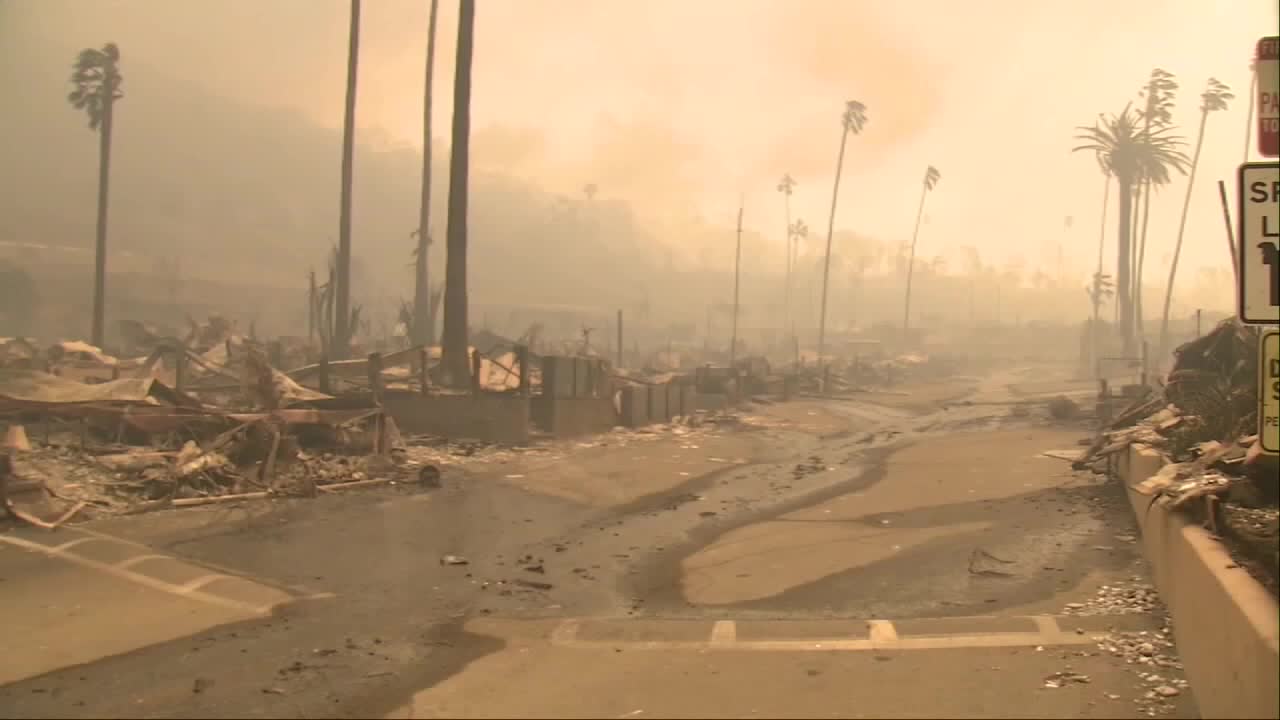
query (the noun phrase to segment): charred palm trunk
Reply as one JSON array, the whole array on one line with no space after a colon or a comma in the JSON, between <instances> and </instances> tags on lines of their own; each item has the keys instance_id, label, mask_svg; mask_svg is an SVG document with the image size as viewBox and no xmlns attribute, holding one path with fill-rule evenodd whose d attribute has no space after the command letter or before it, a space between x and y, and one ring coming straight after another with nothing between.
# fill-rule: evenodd
<instances>
[{"instance_id":1,"label":"charred palm trunk","mask_svg":"<svg viewBox=\"0 0 1280 720\"><path fill-rule=\"evenodd\" d=\"M361 0L351 0L346 92L345 100L341 176L339 247L337 263L336 302L336 325L331 350L337 359L343 359L349 354L351 341L355 331L350 322L351 209L355 108L359 45L359 25Z\"/></svg>"},{"instance_id":2,"label":"charred palm trunk","mask_svg":"<svg viewBox=\"0 0 1280 720\"><path fill-rule=\"evenodd\" d=\"M475 0L461 0L456 53L447 231L446 282L444 296L444 328L442 348L442 360L449 382L456 386L467 386L470 374L468 351L467 265L467 225L471 76L474 30Z\"/></svg>"},{"instance_id":3,"label":"charred palm trunk","mask_svg":"<svg viewBox=\"0 0 1280 720\"><path fill-rule=\"evenodd\" d=\"M842 136L838 154L829 219L826 247L823 264L823 276L818 338L818 364L824 364L826 316L830 263L834 223L838 200L838 193L842 171L843 159L849 134L849 128L841 124Z\"/></svg>"},{"instance_id":4,"label":"charred palm trunk","mask_svg":"<svg viewBox=\"0 0 1280 720\"><path fill-rule=\"evenodd\" d=\"M1118 220L1118 258L1116 295L1119 308L1119 321L1124 357L1133 357L1137 348L1133 324L1133 308L1131 254L1131 239L1130 234L1132 222L1134 182L1133 177L1116 177L1119 185Z\"/></svg>"},{"instance_id":5,"label":"charred palm trunk","mask_svg":"<svg viewBox=\"0 0 1280 720\"><path fill-rule=\"evenodd\" d=\"M908 257L906 272L906 281L904 305L903 330L903 342L907 340L910 323L910 311L914 262L918 235L923 213L923 209L927 195L928 189L927 185L922 188L922 194L920 200Z\"/></svg>"},{"instance_id":6,"label":"charred palm trunk","mask_svg":"<svg viewBox=\"0 0 1280 720\"><path fill-rule=\"evenodd\" d=\"M434 315L429 309L431 295L429 267L431 182L432 178L432 125L434 56L438 9L438 0L432 0L430 7L425 71L423 125L423 157L417 251L415 267L415 288L413 314L412 341L416 346L433 344L435 335Z\"/></svg>"},{"instance_id":7,"label":"charred palm trunk","mask_svg":"<svg viewBox=\"0 0 1280 720\"><path fill-rule=\"evenodd\" d=\"M93 309L91 336L92 344L101 348L105 340L105 277L111 144L114 98L110 89L112 85L108 82L103 101L101 124L99 130L99 167L98 200L95 245L95 263Z\"/></svg>"}]
</instances>

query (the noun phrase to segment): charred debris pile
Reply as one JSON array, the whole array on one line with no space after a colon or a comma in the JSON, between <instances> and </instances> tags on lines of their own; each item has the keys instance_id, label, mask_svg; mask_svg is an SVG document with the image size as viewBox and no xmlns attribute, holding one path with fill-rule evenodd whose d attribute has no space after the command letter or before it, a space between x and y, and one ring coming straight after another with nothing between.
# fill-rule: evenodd
<instances>
[{"instance_id":1,"label":"charred debris pile","mask_svg":"<svg viewBox=\"0 0 1280 720\"><path fill-rule=\"evenodd\" d=\"M1275 591L1280 555L1277 539L1280 511L1276 510L1280 495L1280 471L1275 458L1262 454L1256 433L1258 402L1257 373L1258 333L1230 318L1208 333L1176 349L1174 366L1161 387L1147 388L1105 427L1075 466L1105 473L1118 456L1136 442L1160 452L1168 462L1158 474L1144 481L1135 489L1155 499L1166 496L1170 505L1190 515L1251 562L1248 567Z\"/></svg>"},{"instance_id":2,"label":"charred debris pile","mask_svg":"<svg viewBox=\"0 0 1280 720\"><path fill-rule=\"evenodd\" d=\"M0 451L0 516L52 528L78 514L120 514L160 508L279 496L309 496L353 487L405 483L439 483L438 468L411 458L394 420L383 411L376 393L354 375L366 376L367 361L321 369L308 365L286 374L267 358L305 360L304 350L265 345L233 333L230 324L213 318L181 339L148 336L137 328L131 338L151 348L133 359L118 359L82 342L62 342L43 350L22 339L0 339L0 427L8 427ZM322 392L301 384L328 369L333 377L325 379L342 392ZM413 371L395 368L406 383Z\"/></svg>"}]
</instances>

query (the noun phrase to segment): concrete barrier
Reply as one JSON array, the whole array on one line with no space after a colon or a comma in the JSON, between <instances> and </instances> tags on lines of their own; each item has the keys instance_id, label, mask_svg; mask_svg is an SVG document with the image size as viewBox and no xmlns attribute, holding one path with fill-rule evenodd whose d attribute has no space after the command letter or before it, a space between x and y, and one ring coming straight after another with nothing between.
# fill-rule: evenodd
<instances>
[{"instance_id":1,"label":"concrete barrier","mask_svg":"<svg viewBox=\"0 0 1280 720\"><path fill-rule=\"evenodd\" d=\"M1145 555L1150 563L1157 588L1172 617L1178 650L1200 711L1204 718L1280 718L1280 604L1245 569L1235 566L1226 548L1183 514L1168 508L1166 500L1156 500L1134 490L1134 486L1158 472L1165 462L1160 454L1148 447L1135 445L1119 458L1118 475L1124 484L1142 532Z\"/></svg>"}]
</instances>

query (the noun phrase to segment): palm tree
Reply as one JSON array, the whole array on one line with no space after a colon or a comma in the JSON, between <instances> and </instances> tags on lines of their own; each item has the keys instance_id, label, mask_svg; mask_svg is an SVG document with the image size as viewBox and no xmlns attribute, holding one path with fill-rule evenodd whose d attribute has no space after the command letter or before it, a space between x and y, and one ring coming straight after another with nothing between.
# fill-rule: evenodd
<instances>
[{"instance_id":1,"label":"palm tree","mask_svg":"<svg viewBox=\"0 0 1280 720\"><path fill-rule=\"evenodd\" d=\"M123 78L119 71L120 52L114 43L107 43L100 49L87 48L80 52L73 64L70 80L74 87L68 96L69 103L77 110L83 110L87 115L89 129L99 133L99 175L95 254L95 268L91 343L99 347L103 346L105 330L105 272L111 144L115 101L123 97L121 86Z\"/></svg>"},{"instance_id":2,"label":"palm tree","mask_svg":"<svg viewBox=\"0 0 1280 720\"><path fill-rule=\"evenodd\" d=\"M917 239L926 198L929 191L933 189L940 177L940 173L935 167L930 165L926 170L923 180L921 197L911 243L907 271L906 286L904 307L903 336L905 341L909 328L909 324L912 284Z\"/></svg>"},{"instance_id":3,"label":"palm tree","mask_svg":"<svg viewBox=\"0 0 1280 720\"><path fill-rule=\"evenodd\" d=\"M841 118L841 138L833 187L833 193L829 219L826 248L823 267L823 285L820 309L818 347L819 363L823 362L823 355L825 347L825 329L831 249L840 180L847 139L850 134L860 134L867 121L866 106L859 101L846 101L844 113Z\"/></svg>"},{"instance_id":4,"label":"palm tree","mask_svg":"<svg viewBox=\"0 0 1280 720\"><path fill-rule=\"evenodd\" d=\"M1234 98L1228 86L1214 78L1210 78L1204 91L1201 95L1201 114L1197 137L1188 175L1188 185L1183 207L1165 295L1159 344L1159 357L1163 357L1168 348L1169 337L1168 333L1170 308L1174 285L1194 184L1196 171L1205 133L1208 115L1212 112L1227 110L1229 101Z\"/></svg>"},{"instance_id":5,"label":"palm tree","mask_svg":"<svg viewBox=\"0 0 1280 720\"><path fill-rule=\"evenodd\" d=\"M1072 151L1093 151L1100 165L1116 180L1118 188L1117 298L1120 306L1119 321L1125 356L1132 357L1136 351L1133 317L1131 232L1134 188L1141 179L1167 171L1170 167L1183 171L1188 160L1179 148L1185 144L1180 138L1170 135L1168 127L1155 128L1148 132L1142 128L1140 117L1127 105L1120 114L1101 119L1092 127L1080 127L1076 139L1085 143L1076 147Z\"/></svg>"},{"instance_id":6,"label":"palm tree","mask_svg":"<svg viewBox=\"0 0 1280 720\"><path fill-rule=\"evenodd\" d=\"M433 344L435 335L434 314L428 310L431 296L428 257L431 243L430 214L432 167L432 128L434 57L438 8L438 0L432 0L430 5L425 70L423 118L423 156L419 221L416 232L417 242L415 261L415 290L410 334L414 345L424 345Z\"/></svg>"},{"instance_id":7,"label":"palm tree","mask_svg":"<svg viewBox=\"0 0 1280 720\"><path fill-rule=\"evenodd\" d=\"M466 385L470 374L468 353L467 262L467 225L469 158L471 78L474 32L475 0L460 0L459 19L456 51L447 228L446 235L446 269L442 347L442 361L448 382L456 386Z\"/></svg>"},{"instance_id":8,"label":"palm tree","mask_svg":"<svg viewBox=\"0 0 1280 720\"><path fill-rule=\"evenodd\" d=\"M786 252L784 302L784 330L790 324L791 314L792 278L791 229L790 208L790 198L796 183L789 174L784 174L776 189L784 195L784 209L787 235L784 239L784 252Z\"/></svg>"},{"instance_id":9,"label":"palm tree","mask_svg":"<svg viewBox=\"0 0 1280 720\"><path fill-rule=\"evenodd\" d=\"M351 266L351 211L353 148L355 125L355 107L359 49L360 0L351 0L350 14L346 93L344 109L343 145L342 150L339 242L335 284L336 323L331 348L337 358L344 358L350 353L350 345L356 329L350 324Z\"/></svg>"},{"instance_id":10,"label":"palm tree","mask_svg":"<svg viewBox=\"0 0 1280 720\"><path fill-rule=\"evenodd\" d=\"M1135 251L1134 310L1137 334L1141 337L1145 335L1142 283L1149 225L1149 214L1153 188L1167 183L1169 179L1167 172L1142 178L1140 190L1135 194L1135 202L1142 201L1141 225L1139 229L1139 214L1134 212L1133 227ZM1145 106L1138 111L1144 122L1144 131L1149 133L1154 127L1171 127L1175 95L1178 85L1172 73L1157 68L1152 71L1148 83L1139 94L1145 101Z\"/></svg>"}]
</instances>

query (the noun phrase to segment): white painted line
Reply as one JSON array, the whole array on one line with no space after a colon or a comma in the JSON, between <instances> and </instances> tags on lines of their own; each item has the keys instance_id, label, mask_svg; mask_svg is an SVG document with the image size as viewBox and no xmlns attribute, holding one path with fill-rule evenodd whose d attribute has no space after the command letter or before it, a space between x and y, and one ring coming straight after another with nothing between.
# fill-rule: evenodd
<instances>
[{"instance_id":1,"label":"white painted line","mask_svg":"<svg viewBox=\"0 0 1280 720\"><path fill-rule=\"evenodd\" d=\"M146 575L93 560L74 554L8 535L0 535L0 541L24 549L67 561L84 567L96 570L115 578L139 584L158 591L180 596L184 596L210 604L241 611L253 615L263 615L262 608L197 590L185 590L179 586L156 579Z\"/></svg>"},{"instance_id":2,"label":"white painted line","mask_svg":"<svg viewBox=\"0 0 1280 720\"><path fill-rule=\"evenodd\" d=\"M721 647L734 645L736 641L736 625L734 621L730 620L721 620L715 622L712 627L710 638L710 645L717 647Z\"/></svg>"},{"instance_id":3,"label":"white painted line","mask_svg":"<svg viewBox=\"0 0 1280 720\"><path fill-rule=\"evenodd\" d=\"M66 542L57 546L51 547L48 549L58 552L62 552L81 544L94 541L97 538L82 538Z\"/></svg>"},{"instance_id":4,"label":"white painted line","mask_svg":"<svg viewBox=\"0 0 1280 720\"><path fill-rule=\"evenodd\" d=\"M1040 633L1047 636L1051 636L1061 634L1061 630L1055 618L1047 615L1039 615L1031 617Z\"/></svg>"},{"instance_id":5,"label":"white painted line","mask_svg":"<svg viewBox=\"0 0 1280 720\"><path fill-rule=\"evenodd\" d=\"M180 586L180 592L183 594L190 594L215 581L230 577L221 573L213 573L204 575L187 582Z\"/></svg>"},{"instance_id":6,"label":"white painted line","mask_svg":"<svg viewBox=\"0 0 1280 720\"><path fill-rule=\"evenodd\" d=\"M873 644L882 645L890 645L898 642L899 638L895 628L891 622L886 620L869 620L868 623L870 640Z\"/></svg>"},{"instance_id":7,"label":"white painted line","mask_svg":"<svg viewBox=\"0 0 1280 720\"><path fill-rule=\"evenodd\" d=\"M580 623L574 619L567 619L560 623L551 634L550 639L552 644L569 646L578 642L576 638Z\"/></svg>"},{"instance_id":8,"label":"white painted line","mask_svg":"<svg viewBox=\"0 0 1280 720\"><path fill-rule=\"evenodd\" d=\"M111 566L118 569L126 569L149 560L162 559L172 559L170 556L158 554L143 554L125 560Z\"/></svg>"}]
</instances>

